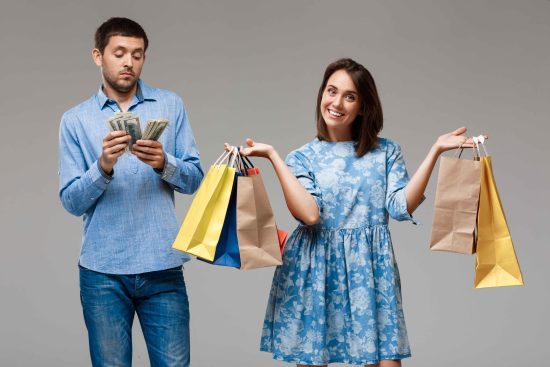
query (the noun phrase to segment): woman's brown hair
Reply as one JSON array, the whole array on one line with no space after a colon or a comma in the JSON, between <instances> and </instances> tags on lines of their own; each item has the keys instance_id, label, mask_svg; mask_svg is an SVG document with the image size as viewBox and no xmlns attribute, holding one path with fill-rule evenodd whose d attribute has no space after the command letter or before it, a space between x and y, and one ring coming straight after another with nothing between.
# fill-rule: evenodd
<instances>
[{"instance_id":1,"label":"woman's brown hair","mask_svg":"<svg viewBox=\"0 0 550 367\"><path fill-rule=\"evenodd\" d=\"M360 111L351 127L352 131L352 138L355 142L355 151L357 156L361 157L376 146L378 138L378 134L381 130L383 126L383 116L382 109L376 86L373 78L369 71L362 65L349 58L342 58L332 63L326 68L321 86L318 93L316 113L317 127L317 138L320 140L329 140L326 122L324 120L320 111L322 97L327 84L328 80L333 73L339 70L345 70L353 81L358 92L361 103Z\"/></svg>"}]
</instances>

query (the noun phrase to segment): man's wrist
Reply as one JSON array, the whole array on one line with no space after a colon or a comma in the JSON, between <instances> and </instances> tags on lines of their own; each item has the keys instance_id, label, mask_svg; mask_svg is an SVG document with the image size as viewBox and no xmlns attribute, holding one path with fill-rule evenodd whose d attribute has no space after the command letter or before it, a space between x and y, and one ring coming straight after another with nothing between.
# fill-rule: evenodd
<instances>
[{"instance_id":1,"label":"man's wrist","mask_svg":"<svg viewBox=\"0 0 550 367\"><path fill-rule=\"evenodd\" d=\"M105 163L103 159L103 156L101 156L98 163L99 163L99 167L105 175L110 176L114 175L113 174L113 167L111 164L110 166Z\"/></svg>"}]
</instances>

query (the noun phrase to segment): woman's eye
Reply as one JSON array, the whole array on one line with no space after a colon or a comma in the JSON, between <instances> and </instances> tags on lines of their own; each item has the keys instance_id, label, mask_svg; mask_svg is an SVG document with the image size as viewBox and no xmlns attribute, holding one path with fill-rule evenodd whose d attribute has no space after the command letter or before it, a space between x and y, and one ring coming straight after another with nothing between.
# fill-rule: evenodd
<instances>
[{"instance_id":1,"label":"woman's eye","mask_svg":"<svg viewBox=\"0 0 550 367\"><path fill-rule=\"evenodd\" d=\"M334 96L336 93L337 92L333 89L328 89L327 91L330 96Z\"/></svg>"},{"instance_id":2,"label":"woman's eye","mask_svg":"<svg viewBox=\"0 0 550 367\"><path fill-rule=\"evenodd\" d=\"M351 95L346 95L346 97L345 97L347 101L351 102L355 101L355 96L350 94Z\"/></svg>"}]
</instances>

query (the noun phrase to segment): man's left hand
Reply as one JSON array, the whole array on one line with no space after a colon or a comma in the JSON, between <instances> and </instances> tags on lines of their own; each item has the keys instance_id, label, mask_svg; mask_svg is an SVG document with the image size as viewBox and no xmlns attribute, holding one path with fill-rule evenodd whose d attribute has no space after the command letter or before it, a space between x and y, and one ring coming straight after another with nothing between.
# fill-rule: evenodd
<instances>
[{"instance_id":1,"label":"man's left hand","mask_svg":"<svg viewBox=\"0 0 550 367\"><path fill-rule=\"evenodd\" d=\"M137 140L137 142L133 145L132 149L132 153L138 157L138 159L156 169L160 170L164 169L165 162L165 158L162 144L158 141L150 140Z\"/></svg>"}]
</instances>

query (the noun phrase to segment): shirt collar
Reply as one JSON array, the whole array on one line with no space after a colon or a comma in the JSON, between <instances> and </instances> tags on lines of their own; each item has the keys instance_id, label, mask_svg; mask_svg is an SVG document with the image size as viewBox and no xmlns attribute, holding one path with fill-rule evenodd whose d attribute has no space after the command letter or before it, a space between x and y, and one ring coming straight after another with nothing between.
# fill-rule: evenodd
<instances>
[{"instance_id":1,"label":"shirt collar","mask_svg":"<svg viewBox=\"0 0 550 367\"><path fill-rule=\"evenodd\" d=\"M156 101L154 89L144 83L139 78L137 85L137 89L132 101L131 106L141 103L145 101ZM97 95L97 99L99 104L100 109L103 110L106 106L111 105L116 106L116 101L112 100L107 97L103 90L103 85L101 84L98 91Z\"/></svg>"}]
</instances>

